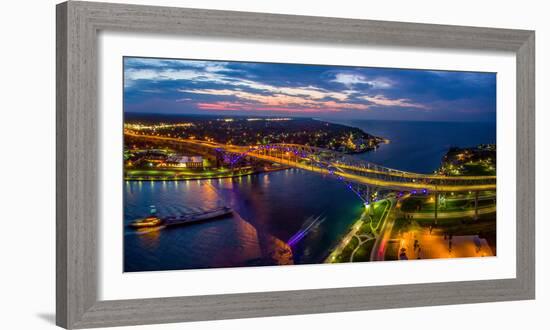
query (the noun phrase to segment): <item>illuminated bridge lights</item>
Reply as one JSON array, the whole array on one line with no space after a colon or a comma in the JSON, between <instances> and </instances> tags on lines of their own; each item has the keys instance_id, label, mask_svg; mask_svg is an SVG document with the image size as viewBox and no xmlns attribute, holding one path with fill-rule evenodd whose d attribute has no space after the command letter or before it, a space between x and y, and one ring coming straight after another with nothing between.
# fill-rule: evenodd
<instances>
[{"instance_id":1,"label":"illuminated bridge lights","mask_svg":"<svg viewBox=\"0 0 550 330\"><path fill-rule=\"evenodd\" d=\"M142 138L190 144L201 147L212 148L217 151L230 154L239 154L238 158L231 158L235 163L247 155L262 160L287 163L292 166L317 173L335 175L339 180L343 180L361 185L380 187L393 190L421 192L427 194L428 190L443 192L496 190L496 176L490 176L448 177L440 175L431 175L400 171L383 167L378 165L349 158L340 153L320 148L302 145L290 144L275 144L252 146L252 148L227 145L221 145L205 141L136 134L125 132L127 134ZM283 154L284 150L309 159L310 164L301 163L298 159L292 160ZM261 152L268 149L273 150L274 154ZM331 169L333 165L337 170Z\"/></svg>"}]
</instances>

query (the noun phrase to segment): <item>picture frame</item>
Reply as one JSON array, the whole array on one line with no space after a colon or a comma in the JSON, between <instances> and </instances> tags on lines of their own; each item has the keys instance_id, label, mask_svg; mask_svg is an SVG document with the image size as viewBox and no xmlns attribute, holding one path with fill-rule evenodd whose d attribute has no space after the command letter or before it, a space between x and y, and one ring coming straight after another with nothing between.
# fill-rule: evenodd
<instances>
[{"instance_id":1,"label":"picture frame","mask_svg":"<svg viewBox=\"0 0 550 330\"><path fill-rule=\"evenodd\" d=\"M56 5L57 60L56 103L57 110L56 127L56 323L63 328L82 328L225 319L439 305L535 299L535 31L377 21L238 12L70 1ZM516 91L517 151L516 278L489 280L302 290L123 300L98 300L98 204L101 188L98 184L98 62L97 39L99 31L114 31L194 35L200 37L240 38L283 41L362 45L407 46L461 50L507 51L516 53Z\"/></svg>"}]
</instances>

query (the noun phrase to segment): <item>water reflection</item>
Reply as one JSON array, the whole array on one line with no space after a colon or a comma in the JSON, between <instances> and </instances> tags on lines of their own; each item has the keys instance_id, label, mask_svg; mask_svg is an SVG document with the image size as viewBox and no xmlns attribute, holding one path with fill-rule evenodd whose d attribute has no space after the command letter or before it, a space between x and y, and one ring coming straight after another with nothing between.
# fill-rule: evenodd
<instances>
[{"instance_id":1,"label":"water reflection","mask_svg":"<svg viewBox=\"0 0 550 330\"><path fill-rule=\"evenodd\" d=\"M253 265L300 264L321 262L361 213L364 207L356 196L333 178L295 169L289 169L264 174L233 178L175 182L129 182L124 185L124 224L148 214L150 205L155 205L160 216L176 215L203 210L222 205L231 207L235 211L232 217L179 228L168 228L154 232L139 234L126 229L124 239L124 271L137 271L247 266ZM383 146L375 152L356 156L389 167L429 174L438 166L442 156L450 145L467 146L494 142L496 125L484 123L444 123L426 128L425 123L359 121L351 124L370 133L391 139L391 143ZM325 219L321 224L309 226L312 220L320 217Z\"/></svg>"},{"instance_id":2,"label":"water reflection","mask_svg":"<svg viewBox=\"0 0 550 330\"><path fill-rule=\"evenodd\" d=\"M139 238L144 249L155 249L158 247L158 243L160 236L160 231L164 228L160 227L158 228L139 228L135 230L135 234L138 235Z\"/></svg>"},{"instance_id":3,"label":"water reflection","mask_svg":"<svg viewBox=\"0 0 550 330\"><path fill-rule=\"evenodd\" d=\"M232 217L183 227L169 228L144 235L132 235L127 227L124 241L125 249L125 271L133 271L246 266L255 265L277 265L315 263L322 261L331 247L360 214L361 204L354 195L334 180L303 171L291 170L282 171L231 179L188 181L184 184L172 182L155 182L144 185L135 181L125 186L125 198L124 219L126 224L147 214L149 205L155 205L160 217L198 211L223 205L231 207L235 211ZM285 243L302 230L312 218L322 214L327 219L323 224L310 230L291 246ZM135 187L142 187L140 192L134 191Z\"/></svg>"}]
</instances>

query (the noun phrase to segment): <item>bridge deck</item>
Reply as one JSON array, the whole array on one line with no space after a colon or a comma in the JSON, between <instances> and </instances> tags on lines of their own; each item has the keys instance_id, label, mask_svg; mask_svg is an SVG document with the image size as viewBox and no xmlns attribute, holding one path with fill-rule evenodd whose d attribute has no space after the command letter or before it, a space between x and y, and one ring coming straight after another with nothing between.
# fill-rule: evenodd
<instances>
[{"instance_id":1,"label":"bridge deck","mask_svg":"<svg viewBox=\"0 0 550 330\"><path fill-rule=\"evenodd\" d=\"M245 154L250 157L275 163L281 163L289 166L324 175L336 175L343 178L347 181L361 184L395 190L405 190L426 189L431 191L450 192L496 190L496 176L476 176L454 177L420 174L395 170L366 162L361 166L345 164L338 161L327 162L323 163L302 157L297 157L291 161L291 157L285 158L282 154L278 157L271 155L261 146L248 147L219 144L205 141L135 134L128 132L124 134L129 136L146 139L167 141L175 143L181 143L209 149L221 149L230 153ZM281 144L280 148L298 148L312 152L330 152L322 149L305 146L298 146L287 144ZM329 166L334 167L337 171L328 169ZM309 163L300 163L299 159Z\"/></svg>"}]
</instances>

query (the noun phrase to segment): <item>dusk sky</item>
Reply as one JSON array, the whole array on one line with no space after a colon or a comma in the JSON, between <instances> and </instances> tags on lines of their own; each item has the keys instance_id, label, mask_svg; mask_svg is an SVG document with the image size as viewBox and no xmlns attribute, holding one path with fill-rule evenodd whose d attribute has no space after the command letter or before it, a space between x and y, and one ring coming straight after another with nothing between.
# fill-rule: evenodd
<instances>
[{"instance_id":1,"label":"dusk sky","mask_svg":"<svg viewBox=\"0 0 550 330\"><path fill-rule=\"evenodd\" d=\"M414 120L439 121L496 121L496 75L492 73L480 73L355 67L314 65L160 59L124 57L124 112L179 114L210 114L262 116L299 116L321 118Z\"/></svg>"}]
</instances>

